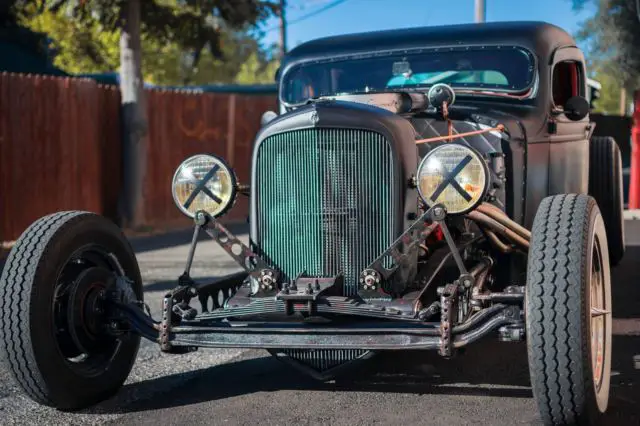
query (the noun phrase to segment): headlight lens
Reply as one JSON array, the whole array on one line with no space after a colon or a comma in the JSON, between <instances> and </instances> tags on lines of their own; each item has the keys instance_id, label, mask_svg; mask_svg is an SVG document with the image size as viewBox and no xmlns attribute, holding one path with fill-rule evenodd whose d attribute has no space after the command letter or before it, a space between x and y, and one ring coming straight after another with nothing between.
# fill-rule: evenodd
<instances>
[{"instance_id":1,"label":"headlight lens","mask_svg":"<svg viewBox=\"0 0 640 426\"><path fill-rule=\"evenodd\" d=\"M189 217L194 217L197 211L204 211L215 217L221 216L232 206L236 196L237 183L235 175L227 164L221 159L211 155L201 154L186 159L177 169L173 177L172 190L174 201L179 209Z\"/></svg>"},{"instance_id":2,"label":"headlight lens","mask_svg":"<svg viewBox=\"0 0 640 426\"><path fill-rule=\"evenodd\" d=\"M455 214L466 213L474 207L482 200L488 185L488 175L486 163L479 156L476 152L466 146L453 143L448 143L437 147L430 151L423 159L418 168L418 190L421 197L429 207L439 204L443 204L449 214Z\"/></svg>"}]
</instances>

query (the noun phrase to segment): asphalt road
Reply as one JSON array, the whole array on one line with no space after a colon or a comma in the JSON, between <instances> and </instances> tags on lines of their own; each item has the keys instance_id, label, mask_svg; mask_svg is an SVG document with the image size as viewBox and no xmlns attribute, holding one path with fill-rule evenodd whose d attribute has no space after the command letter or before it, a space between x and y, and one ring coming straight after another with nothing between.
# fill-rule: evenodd
<instances>
[{"instance_id":1,"label":"asphalt road","mask_svg":"<svg viewBox=\"0 0 640 426\"><path fill-rule=\"evenodd\" d=\"M408 424L453 425L476 424L505 425L539 423L530 389L525 346L521 344L499 343L489 339L471 347L460 357L447 361L430 352L379 355L361 366L348 376L326 384L316 382L270 357L266 352L250 350L202 350L186 355L165 355L154 345L144 341L131 376L120 392L110 400L78 413L64 413L35 404L19 393L12 379L4 367L0 371L0 424L117 424L121 425L208 424L250 425L328 424L344 425L373 424ZM607 423L617 425L640 424L640 310L640 269L637 265L640 251L638 247L630 247L623 264L614 271L614 349L612 390ZM176 234L134 242L145 283L145 297L157 319L163 293L182 271L189 235ZM238 270L232 260L210 241L199 246L194 263L193 276L205 278L223 275ZM626 242L636 244L640 242L640 234L634 232Z\"/></svg>"}]
</instances>

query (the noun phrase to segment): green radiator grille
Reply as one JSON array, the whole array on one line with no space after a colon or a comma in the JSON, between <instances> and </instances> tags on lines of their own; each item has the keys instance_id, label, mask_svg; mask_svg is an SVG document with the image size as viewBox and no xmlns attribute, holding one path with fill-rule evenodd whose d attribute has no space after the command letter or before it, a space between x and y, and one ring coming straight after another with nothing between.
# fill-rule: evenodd
<instances>
[{"instance_id":1,"label":"green radiator grille","mask_svg":"<svg viewBox=\"0 0 640 426\"><path fill-rule=\"evenodd\" d=\"M258 243L262 251L274 265L284 272L290 281L303 271L312 276L331 276L340 273L345 276L345 295L357 294L357 282L359 273L392 243L396 234L396 191L392 152L388 141L381 135L372 131L339 129L305 129L281 133L269 137L261 143L256 161Z\"/></svg>"}]
</instances>

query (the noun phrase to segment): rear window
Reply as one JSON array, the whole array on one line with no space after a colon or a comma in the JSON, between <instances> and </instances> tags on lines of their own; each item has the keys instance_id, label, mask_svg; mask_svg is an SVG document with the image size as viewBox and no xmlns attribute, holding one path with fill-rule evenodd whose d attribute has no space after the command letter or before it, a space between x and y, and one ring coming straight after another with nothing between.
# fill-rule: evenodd
<instances>
[{"instance_id":1,"label":"rear window","mask_svg":"<svg viewBox=\"0 0 640 426\"><path fill-rule=\"evenodd\" d=\"M484 90L497 90L507 92L523 92L532 86L535 74L535 63L531 54L526 50L515 47L485 47L487 48L441 49L422 50L412 52L377 54L373 56L355 56L333 60L309 62L296 65L285 72L281 84L281 97L284 102L290 104L300 104L313 97L336 95L342 93L359 93L371 91L425 89L436 83L445 83L454 87Z\"/></svg>"}]
</instances>

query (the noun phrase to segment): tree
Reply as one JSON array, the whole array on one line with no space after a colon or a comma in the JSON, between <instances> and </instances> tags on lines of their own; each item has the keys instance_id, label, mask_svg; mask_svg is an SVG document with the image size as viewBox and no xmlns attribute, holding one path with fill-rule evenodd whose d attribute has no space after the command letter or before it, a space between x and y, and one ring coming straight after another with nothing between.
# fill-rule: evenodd
<instances>
[{"instance_id":1,"label":"tree","mask_svg":"<svg viewBox=\"0 0 640 426\"><path fill-rule=\"evenodd\" d=\"M576 36L577 40L587 42L587 57L592 67L606 69L607 74L618 80L626 90L635 90L640 82L640 33L640 24L637 7L637 2L633 0L572 0L574 9L580 10L590 3L596 6L596 14L582 23L582 27Z\"/></svg>"},{"instance_id":2,"label":"tree","mask_svg":"<svg viewBox=\"0 0 640 426\"><path fill-rule=\"evenodd\" d=\"M237 75L244 66L244 62L256 60L265 67L268 61L269 51L262 48L257 40L258 34L252 34L247 29L236 30L223 27L220 40L222 56L218 59L207 48L200 54L197 66L193 62L193 51L188 51L177 41L166 43L149 36L143 32L141 36L142 60L142 74L145 82L160 85L181 85L188 84L197 85L215 83L230 83L237 82ZM61 10L54 12L46 11L23 20L22 24L32 30L47 34L56 53L54 60L55 65L72 74L112 72L119 68L119 35L116 30L106 31L96 23L92 25L81 25ZM262 81L260 76L253 80L249 74L242 77L244 83L257 83Z\"/></svg>"},{"instance_id":3,"label":"tree","mask_svg":"<svg viewBox=\"0 0 640 426\"><path fill-rule=\"evenodd\" d=\"M600 91L600 98L595 103L594 112L608 114L620 114L621 85L619 80L609 71L606 63L591 69L591 74L594 79L601 83L602 87Z\"/></svg>"},{"instance_id":4,"label":"tree","mask_svg":"<svg viewBox=\"0 0 640 426\"><path fill-rule=\"evenodd\" d=\"M235 79L235 82L241 84L271 84L275 82L275 74L279 65L279 61L273 58L269 59L260 56L258 52L254 52L242 65Z\"/></svg>"},{"instance_id":5,"label":"tree","mask_svg":"<svg viewBox=\"0 0 640 426\"><path fill-rule=\"evenodd\" d=\"M144 109L142 67L142 38L146 37L163 46L176 42L186 51L191 53L191 67L197 67L203 50L207 50L216 58L222 58L221 33L222 23L233 30L255 25L277 11L277 5L269 1L252 0L38 0L13 0L13 14L26 21L46 11L53 13L64 12L74 24L73 28L77 35L72 42L75 48L86 53L95 62L104 54L95 48L87 34L96 30L115 33L119 37L120 83L123 112L124 166L124 196L122 214L125 226L135 227L142 224L144 216L142 186L144 180L146 151L146 115Z\"/></svg>"}]
</instances>

